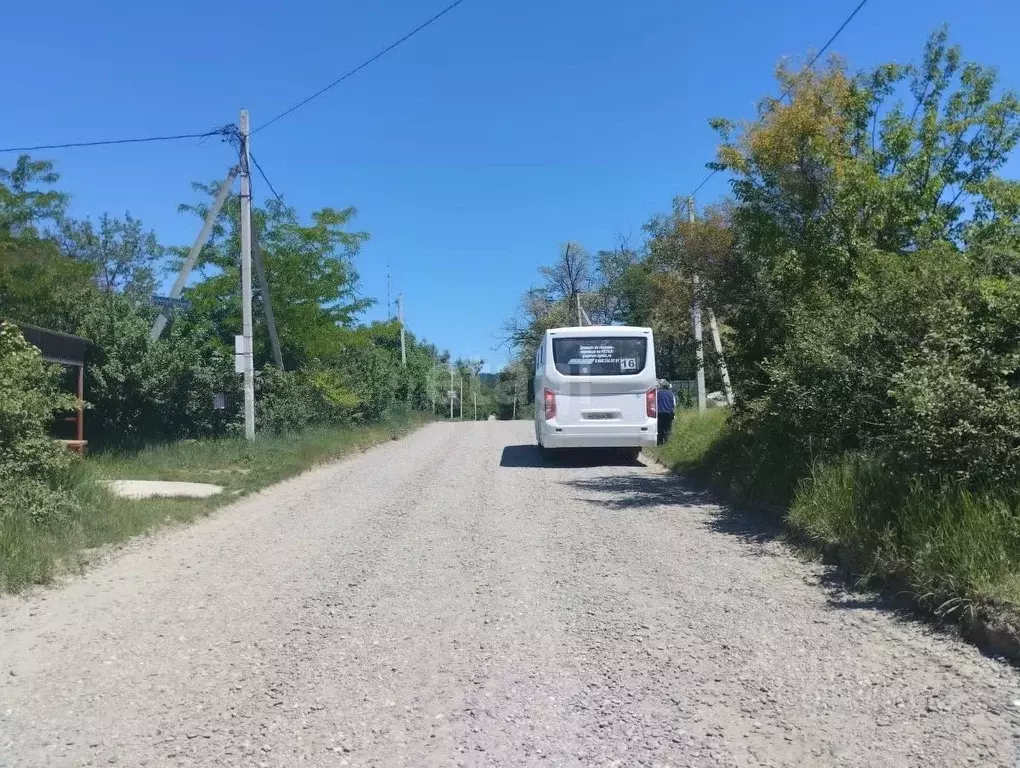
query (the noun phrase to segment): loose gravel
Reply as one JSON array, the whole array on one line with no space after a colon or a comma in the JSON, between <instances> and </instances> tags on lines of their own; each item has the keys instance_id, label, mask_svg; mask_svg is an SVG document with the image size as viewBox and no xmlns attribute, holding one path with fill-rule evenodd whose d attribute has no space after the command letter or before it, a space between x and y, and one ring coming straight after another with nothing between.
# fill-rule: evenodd
<instances>
[{"instance_id":1,"label":"loose gravel","mask_svg":"<svg viewBox=\"0 0 1020 768\"><path fill-rule=\"evenodd\" d=\"M193 766L645 765L650 766L1016 766L1020 684L1012 668L865 595L842 593L821 566L795 558L768 530L713 504L661 469L594 456L549 464L532 448L528 423L438 424L347 461L322 467L242 501L189 528L158 534L59 589L0 600L0 766L154 765Z\"/></svg>"}]
</instances>

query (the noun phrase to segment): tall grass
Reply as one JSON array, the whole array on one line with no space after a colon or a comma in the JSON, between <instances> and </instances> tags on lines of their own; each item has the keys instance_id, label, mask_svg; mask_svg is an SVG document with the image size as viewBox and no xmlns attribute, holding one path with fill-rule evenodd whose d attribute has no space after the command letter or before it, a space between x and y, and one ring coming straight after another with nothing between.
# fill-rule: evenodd
<instances>
[{"instance_id":1,"label":"tall grass","mask_svg":"<svg viewBox=\"0 0 1020 768\"><path fill-rule=\"evenodd\" d=\"M3 516L0 525L0 592L16 592L34 584L46 584L63 572L80 570L96 556L97 548L121 542L165 524L186 523L206 515L218 507L322 463L406 434L423 422L417 417L399 410L375 424L340 428L322 428L291 434L261 437L252 443L236 438L184 441L148 447L135 452L111 453L87 457L68 485L78 503L78 510L59 520L41 524L16 513ZM212 483L224 487L224 492L206 499L164 498L132 500L116 497L107 490L106 481L119 479L172 480Z\"/></svg>"},{"instance_id":2,"label":"tall grass","mask_svg":"<svg viewBox=\"0 0 1020 768\"><path fill-rule=\"evenodd\" d=\"M779 511L789 504L797 483L806 472L804 462L791 451L777 450L776 439L744 434L730 426L728 409L712 409L702 413L692 410L677 412L670 441L652 452L658 460L678 472L692 476L730 501L753 505L758 508Z\"/></svg>"},{"instance_id":3,"label":"tall grass","mask_svg":"<svg viewBox=\"0 0 1020 768\"><path fill-rule=\"evenodd\" d=\"M1020 605L1020 514L1017 498L999 490L970 491L932 480L904 477L870 456L852 455L817 465L798 490L787 517L792 530L814 542L844 553L867 582L890 582L912 593L921 603L939 613L951 613L991 602Z\"/></svg>"}]
</instances>

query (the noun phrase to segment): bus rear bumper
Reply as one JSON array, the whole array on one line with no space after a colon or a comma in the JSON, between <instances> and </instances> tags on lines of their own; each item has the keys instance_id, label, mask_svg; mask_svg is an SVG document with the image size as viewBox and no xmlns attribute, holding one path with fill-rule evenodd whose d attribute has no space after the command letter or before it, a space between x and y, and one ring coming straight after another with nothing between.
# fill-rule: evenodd
<instances>
[{"instance_id":1,"label":"bus rear bumper","mask_svg":"<svg viewBox=\"0 0 1020 768\"><path fill-rule=\"evenodd\" d=\"M553 449L566 448L643 448L657 445L657 428L654 419L642 426L557 426L553 423L544 424L539 430L538 441L543 447Z\"/></svg>"}]
</instances>

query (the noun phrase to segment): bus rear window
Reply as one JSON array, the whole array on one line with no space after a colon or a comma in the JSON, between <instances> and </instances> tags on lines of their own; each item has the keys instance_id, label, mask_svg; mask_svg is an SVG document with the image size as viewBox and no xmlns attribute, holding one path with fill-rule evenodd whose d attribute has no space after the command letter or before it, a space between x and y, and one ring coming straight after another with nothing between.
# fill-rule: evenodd
<instances>
[{"instance_id":1,"label":"bus rear window","mask_svg":"<svg viewBox=\"0 0 1020 768\"><path fill-rule=\"evenodd\" d=\"M553 358L556 369L561 375L576 376L634 375L644 370L646 362L648 340L644 337L585 337L583 338L553 338Z\"/></svg>"}]
</instances>

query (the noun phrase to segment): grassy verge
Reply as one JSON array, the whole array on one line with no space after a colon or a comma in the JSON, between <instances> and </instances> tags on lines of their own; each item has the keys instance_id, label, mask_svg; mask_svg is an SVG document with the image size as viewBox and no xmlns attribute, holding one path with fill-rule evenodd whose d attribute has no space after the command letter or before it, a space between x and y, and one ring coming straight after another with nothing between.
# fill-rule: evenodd
<instances>
[{"instance_id":1,"label":"grassy verge","mask_svg":"<svg viewBox=\"0 0 1020 768\"><path fill-rule=\"evenodd\" d=\"M795 539L835 556L870 586L888 586L912 596L919 606L940 616L958 616L972 622L976 616L994 616L997 622L1015 626L1020 612L1020 495L993 488L983 492L963 491L949 483L927 482L891 471L871 456L849 455L809 467L785 456L766 440L757 442L726 427L726 413L712 410L702 417L697 412L678 414L671 441L654 452L662 463L703 483L734 503L769 508L780 516Z\"/></svg>"},{"instance_id":2,"label":"grassy verge","mask_svg":"<svg viewBox=\"0 0 1020 768\"><path fill-rule=\"evenodd\" d=\"M317 464L348 455L406 434L421 425L423 421L411 416L373 425L315 430L282 436L262 436L251 445L242 439L219 439L181 442L151 447L137 452L88 457L68 484L78 504L76 510L58 520L39 525L28 515L8 515L0 527L0 592L17 592L30 585L47 583L60 573L82 569L95 555L96 548L118 543L167 523L186 523L207 515L218 507L297 474ZM206 499L159 499L131 500L115 497L105 489L105 481L117 479L172 480L213 483L224 487L224 492Z\"/></svg>"},{"instance_id":3,"label":"grassy verge","mask_svg":"<svg viewBox=\"0 0 1020 768\"><path fill-rule=\"evenodd\" d=\"M870 456L850 455L829 463L819 463L801 485L786 518L791 529L817 545L840 552L867 583L890 583L909 591L920 604L938 614L971 614L985 607L1014 608L1020 605L1020 523L1017 500L1000 491L970 492L946 484L906 477L891 471Z\"/></svg>"},{"instance_id":4,"label":"grassy verge","mask_svg":"<svg viewBox=\"0 0 1020 768\"><path fill-rule=\"evenodd\" d=\"M724 409L712 409L701 415L696 409L677 412L670 441L654 450L654 454L660 462L679 472L693 477L729 501L771 511L778 514L789 504L795 487L804 470L802 464L767 447L767 441L751 441L727 429L728 412Z\"/></svg>"}]
</instances>

